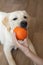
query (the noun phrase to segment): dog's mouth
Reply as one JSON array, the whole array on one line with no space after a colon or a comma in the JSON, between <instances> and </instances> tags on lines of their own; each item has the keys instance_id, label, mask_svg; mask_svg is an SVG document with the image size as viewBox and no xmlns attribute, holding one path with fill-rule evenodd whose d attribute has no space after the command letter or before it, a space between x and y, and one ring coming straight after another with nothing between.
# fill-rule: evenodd
<instances>
[{"instance_id":1,"label":"dog's mouth","mask_svg":"<svg viewBox=\"0 0 43 65\"><path fill-rule=\"evenodd\" d=\"M18 26L20 27L27 30L27 27Z\"/></svg>"},{"instance_id":2,"label":"dog's mouth","mask_svg":"<svg viewBox=\"0 0 43 65\"><path fill-rule=\"evenodd\" d=\"M13 32L14 29L18 27L21 28L22 28L26 30L27 30L27 26L26 29L25 27L17 26L15 27L12 29L13 28L9 28L9 31Z\"/></svg>"}]
</instances>

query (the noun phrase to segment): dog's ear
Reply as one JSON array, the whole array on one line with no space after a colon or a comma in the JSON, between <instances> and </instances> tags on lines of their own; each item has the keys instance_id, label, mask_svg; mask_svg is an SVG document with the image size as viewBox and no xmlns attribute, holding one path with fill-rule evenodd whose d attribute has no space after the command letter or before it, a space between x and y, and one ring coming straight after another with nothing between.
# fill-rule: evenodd
<instances>
[{"instance_id":1,"label":"dog's ear","mask_svg":"<svg viewBox=\"0 0 43 65\"><path fill-rule=\"evenodd\" d=\"M9 20L8 17L5 17L2 22L5 27L6 27L9 32L10 30Z\"/></svg>"},{"instance_id":2,"label":"dog's ear","mask_svg":"<svg viewBox=\"0 0 43 65\"><path fill-rule=\"evenodd\" d=\"M7 26L8 20L8 19L9 18L5 17L2 22L5 26Z\"/></svg>"}]
</instances>

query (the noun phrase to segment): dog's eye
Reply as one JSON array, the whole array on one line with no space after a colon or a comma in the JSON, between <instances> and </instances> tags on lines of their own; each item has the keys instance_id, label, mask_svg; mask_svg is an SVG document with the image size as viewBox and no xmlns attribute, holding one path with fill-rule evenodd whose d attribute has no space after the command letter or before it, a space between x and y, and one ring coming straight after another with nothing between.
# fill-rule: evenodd
<instances>
[{"instance_id":1,"label":"dog's eye","mask_svg":"<svg viewBox=\"0 0 43 65\"><path fill-rule=\"evenodd\" d=\"M24 16L25 19L28 19L26 18L28 17Z\"/></svg>"},{"instance_id":2,"label":"dog's eye","mask_svg":"<svg viewBox=\"0 0 43 65\"><path fill-rule=\"evenodd\" d=\"M17 18L12 19L15 20L17 20Z\"/></svg>"}]
</instances>

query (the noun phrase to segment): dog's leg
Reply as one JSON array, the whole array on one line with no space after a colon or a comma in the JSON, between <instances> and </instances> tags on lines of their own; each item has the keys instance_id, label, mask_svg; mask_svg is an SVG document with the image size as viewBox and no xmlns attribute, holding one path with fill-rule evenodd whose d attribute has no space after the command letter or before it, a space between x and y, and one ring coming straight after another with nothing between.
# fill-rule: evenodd
<instances>
[{"instance_id":1,"label":"dog's leg","mask_svg":"<svg viewBox=\"0 0 43 65\"><path fill-rule=\"evenodd\" d=\"M29 48L33 53L37 55L34 47L31 41L30 40L29 38L28 40ZM37 65L35 62L32 64Z\"/></svg>"},{"instance_id":2,"label":"dog's leg","mask_svg":"<svg viewBox=\"0 0 43 65\"><path fill-rule=\"evenodd\" d=\"M7 60L9 64L10 65L16 65L15 61L14 61L12 56L11 53L11 48L9 46L5 45L4 46L4 52Z\"/></svg>"}]
</instances>

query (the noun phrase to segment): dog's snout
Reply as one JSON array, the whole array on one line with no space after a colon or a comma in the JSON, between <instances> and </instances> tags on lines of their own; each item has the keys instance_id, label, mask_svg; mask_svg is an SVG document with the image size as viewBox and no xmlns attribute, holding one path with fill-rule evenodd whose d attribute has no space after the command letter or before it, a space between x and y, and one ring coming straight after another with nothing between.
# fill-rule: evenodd
<instances>
[{"instance_id":1,"label":"dog's snout","mask_svg":"<svg viewBox=\"0 0 43 65\"><path fill-rule=\"evenodd\" d=\"M27 21L21 21L20 25L22 26L20 27L26 28L27 26Z\"/></svg>"}]
</instances>

